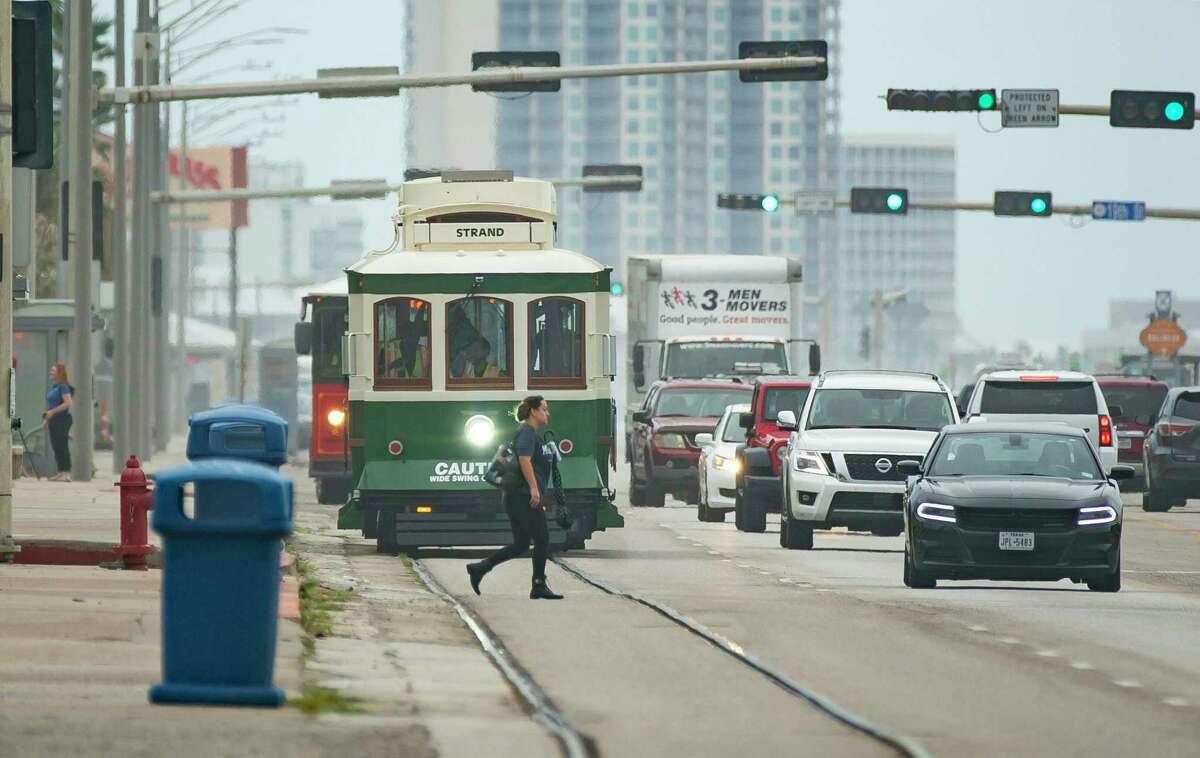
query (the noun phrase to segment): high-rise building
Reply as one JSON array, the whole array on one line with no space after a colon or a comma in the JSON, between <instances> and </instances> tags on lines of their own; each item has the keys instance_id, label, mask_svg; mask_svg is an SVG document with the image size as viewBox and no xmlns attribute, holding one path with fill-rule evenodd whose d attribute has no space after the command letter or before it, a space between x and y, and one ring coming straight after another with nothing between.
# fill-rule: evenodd
<instances>
[{"instance_id":1,"label":"high-rise building","mask_svg":"<svg viewBox=\"0 0 1200 758\"><path fill-rule=\"evenodd\" d=\"M477 49L558 50L565 65L735 58L740 40L825 39L830 45L830 79L824 82L740 83L736 73L673 75L563 81L561 92L499 97L462 90L461 101L421 105L422 92L413 98L410 155L412 165L450 164L474 167L478 162L440 151L444 141L474 149L491 137L488 108L497 107L498 121L494 134L494 166L537 177L577 177L588 163L630 163L644 166L645 184L641 193L603 194L566 189L559 192L559 244L584 252L619 269L625 254L691 252L803 255L814 293L820 287L822 250L832 250L832 224L826 219L797 217L785 211L771 215L716 209L715 198L720 192L791 192L803 188L833 188L837 181L839 0L487 0L477 3L416 3L409 30L411 71L445 69ZM498 33L495 39L470 40L492 18ZM445 138L453 123L472 129L471 137Z\"/></svg>"},{"instance_id":2,"label":"high-rise building","mask_svg":"<svg viewBox=\"0 0 1200 758\"><path fill-rule=\"evenodd\" d=\"M955 213L940 211L909 210L906 216L854 214L839 209L837 221L839 244L836 267L832 268L830 343L826 348L829 366L866 365L866 358L858 356L861 330L874 327L872 299L876 292L908 291L905 299L886 308L880 340L884 366L889 368L940 371L948 364L957 330L955 303ZM843 139L841 196L848 196L851 186L906 187L913 200L948 201L955 200L956 152L953 140L913 136L848 136Z\"/></svg>"}]
</instances>

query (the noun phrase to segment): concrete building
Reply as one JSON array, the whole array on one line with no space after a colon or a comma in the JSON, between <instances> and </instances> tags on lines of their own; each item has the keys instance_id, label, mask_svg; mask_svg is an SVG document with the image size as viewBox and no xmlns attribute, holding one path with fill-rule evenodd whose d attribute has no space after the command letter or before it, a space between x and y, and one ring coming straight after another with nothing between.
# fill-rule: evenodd
<instances>
[{"instance_id":1,"label":"concrete building","mask_svg":"<svg viewBox=\"0 0 1200 758\"><path fill-rule=\"evenodd\" d=\"M957 320L955 306L955 213L912 210L903 219L884 215L850 214L848 209L839 209L837 216L839 252L832 271L830 344L828 350L830 366L864 366L868 361L859 355L861 331L873 323L872 296L878 291L908 290L907 300L887 307L881 341L884 367L942 371L954 349ZM848 196L852 186L906 186L911 200L949 201L955 199L956 159L952 140L914 136L848 136L843 138L841 196Z\"/></svg>"},{"instance_id":2,"label":"concrete building","mask_svg":"<svg viewBox=\"0 0 1200 758\"><path fill-rule=\"evenodd\" d=\"M536 177L574 177L589 163L643 164L646 182L641 193L604 194L568 189L559 192L559 242L621 269L622 256L632 253L712 252L803 254L807 260L806 278L816 286L822 249L831 250L832 223L782 213L770 215L716 209L716 195L721 192L790 192L803 187L834 187L837 178L838 92L836 65L827 82L740 84L736 73L564 81L560 92L501 98L467 93L468 100L447 119L449 98L442 105L418 92L410 112L415 118L409 154L413 166L439 163L474 166L475 148L489 136L489 107L498 108L493 165ZM417 3L409 35L413 71L464 66L472 50L559 50L564 65L736 58L738 41L772 39L826 39L834 61L840 53L839 0L488 0L480 2ZM492 40L480 27L493 18L499 34ZM470 130L468 137L450 137L452 129L466 124Z\"/></svg>"}]
</instances>

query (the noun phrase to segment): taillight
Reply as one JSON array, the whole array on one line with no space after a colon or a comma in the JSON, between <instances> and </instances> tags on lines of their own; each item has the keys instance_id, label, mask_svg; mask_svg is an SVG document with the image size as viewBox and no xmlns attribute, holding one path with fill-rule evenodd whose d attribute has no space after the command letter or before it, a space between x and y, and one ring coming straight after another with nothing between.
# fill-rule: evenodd
<instances>
[{"instance_id":1,"label":"taillight","mask_svg":"<svg viewBox=\"0 0 1200 758\"><path fill-rule=\"evenodd\" d=\"M1195 423L1183 423L1164 421L1157 424L1157 433L1163 437L1177 437L1185 435L1191 432L1195 427Z\"/></svg>"},{"instance_id":2,"label":"taillight","mask_svg":"<svg viewBox=\"0 0 1200 758\"><path fill-rule=\"evenodd\" d=\"M1099 418L1099 444L1103 447L1111 447L1113 444L1113 433L1111 420L1109 416L1102 414Z\"/></svg>"}]
</instances>

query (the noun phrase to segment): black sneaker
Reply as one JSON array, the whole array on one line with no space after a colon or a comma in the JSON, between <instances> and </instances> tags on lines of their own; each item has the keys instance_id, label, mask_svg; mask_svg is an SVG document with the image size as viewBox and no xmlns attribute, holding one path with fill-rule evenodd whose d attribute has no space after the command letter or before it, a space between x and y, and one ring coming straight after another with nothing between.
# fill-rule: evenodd
<instances>
[{"instance_id":1,"label":"black sneaker","mask_svg":"<svg viewBox=\"0 0 1200 758\"><path fill-rule=\"evenodd\" d=\"M476 595L480 595L480 583L489 570L488 566L482 562L467 564L466 568L469 576L471 586Z\"/></svg>"},{"instance_id":2,"label":"black sneaker","mask_svg":"<svg viewBox=\"0 0 1200 758\"><path fill-rule=\"evenodd\" d=\"M541 579L533 582L530 594L530 599L539 599L554 600L563 599L563 595L555 593L549 588L545 580Z\"/></svg>"}]
</instances>

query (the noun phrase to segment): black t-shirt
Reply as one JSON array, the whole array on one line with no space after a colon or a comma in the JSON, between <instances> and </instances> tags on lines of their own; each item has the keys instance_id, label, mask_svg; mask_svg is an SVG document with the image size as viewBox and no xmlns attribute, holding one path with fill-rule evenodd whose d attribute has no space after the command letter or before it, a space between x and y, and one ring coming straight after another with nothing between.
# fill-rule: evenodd
<instances>
[{"instance_id":1,"label":"black t-shirt","mask_svg":"<svg viewBox=\"0 0 1200 758\"><path fill-rule=\"evenodd\" d=\"M540 493L545 497L548 493L547 483L551 472L551 454L547 451L546 446L533 428L527 424L523 423L514 439L513 449L518 459L522 456L530 456L533 469ZM528 491L528 485L522 474L519 490Z\"/></svg>"}]
</instances>

